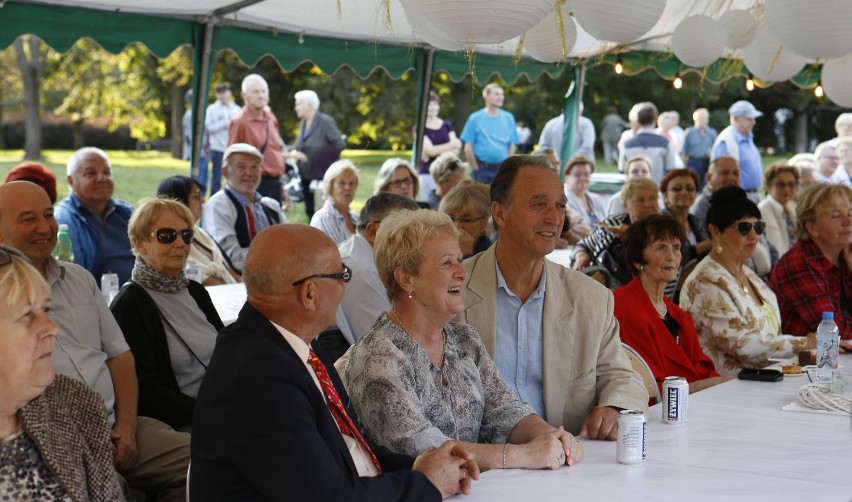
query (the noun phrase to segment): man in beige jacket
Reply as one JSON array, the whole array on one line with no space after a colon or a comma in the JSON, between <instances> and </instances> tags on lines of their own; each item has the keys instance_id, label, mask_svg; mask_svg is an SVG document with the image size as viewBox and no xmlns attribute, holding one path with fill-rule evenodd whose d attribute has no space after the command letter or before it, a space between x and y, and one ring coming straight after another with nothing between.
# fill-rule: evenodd
<instances>
[{"instance_id":1,"label":"man in beige jacket","mask_svg":"<svg viewBox=\"0 0 852 502\"><path fill-rule=\"evenodd\" d=\"M564 223L566 200L561 181L541 158L516 156L504 161L491 187L492 215L500 237L491 248L465 261L468 277L463 291L466 308L459 318L475 327L505 380L553 426L563 425L570 433L598 439L615 440L618 411L622 409L647 410L648 396L640 377L633 371L621 345L618 322L613 315L613 297L610 291L589 277L544 259L554 249Z\"/></svg>"}]
</instances>

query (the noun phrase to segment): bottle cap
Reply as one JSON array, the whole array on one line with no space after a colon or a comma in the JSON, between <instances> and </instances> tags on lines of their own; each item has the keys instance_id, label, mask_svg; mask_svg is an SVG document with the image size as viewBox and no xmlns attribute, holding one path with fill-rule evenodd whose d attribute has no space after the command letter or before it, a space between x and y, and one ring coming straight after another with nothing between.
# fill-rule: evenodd
<instances>
[{"instance_id":1,"label":"bottle cap","mask_svg":"<svg viewBox=\"0 0 852 502\"><path fill-rule=\"evenodd\" d=\"M834 312L823 312L822 317L823 320L828 319L832 319L833 321L834 316Z\"/></svg>"},{"instance_id":2,"label":"bottle cap","mask_svg":"<svg viewBox=\"0 0 852 502\"><path fill-rule=\"evenodd\" d=\"M69 228L67 224L59 224L58 226L58 230L61 231L63 230L68 231Z\"/></svg>"}]
</instances>

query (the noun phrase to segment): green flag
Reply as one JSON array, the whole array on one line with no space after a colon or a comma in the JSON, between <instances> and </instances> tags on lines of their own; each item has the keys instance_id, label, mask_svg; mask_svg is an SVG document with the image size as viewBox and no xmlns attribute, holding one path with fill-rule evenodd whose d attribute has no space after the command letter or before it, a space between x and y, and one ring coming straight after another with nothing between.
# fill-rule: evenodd
<instances>
[{"instance_id":1,"label":"green flag","mask_svg":"<svg viewBox=\"0 0 852 502\"><path fill-rule=\"evenodd\" d=\"M569 159L575 155L576 151L576 144L577 128L579 113L579 90L578 86L580 69L578 65L573 68L573 75L574 79L564 97L563 110L563 129L561 149L559 153L560 163L560 172Z\"/></svg>"}]
</instances>

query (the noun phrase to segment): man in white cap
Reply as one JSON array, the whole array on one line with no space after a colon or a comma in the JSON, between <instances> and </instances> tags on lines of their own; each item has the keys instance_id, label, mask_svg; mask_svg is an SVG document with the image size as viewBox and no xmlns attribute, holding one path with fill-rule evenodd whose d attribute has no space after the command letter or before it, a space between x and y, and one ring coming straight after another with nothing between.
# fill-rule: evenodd
<instances>
[{"instance_id":1,"label":"man in white cap","mask_svg":"<svg viewBox=\"0 0 852 502\"><path fill-rule=\"evenodd\" d=\"M747 193L749 198L756 203L760 201L762 195L760 191L763 176L762 159L761 155L753 141L753 129L757 118L761 117L763 113L759 111L748 101L741 100L734 103L729 109L730 125L720 133L713 144L711 160L725 156L731 157L738 161L740 168L740 185Z\"/></svg>"},{"instance_id":2,"label":"man in white cap","mask_svg":"<svg viewBox=\"0 0 852 502\"><path fill-rule=\"evenodd\" d=\"M237 270L242 270L248 248L255 235L265 228L275 224L287 223L280 204L274 199L262 196L258 191L261 180L261 163L264 155L254 146L244 143L234 143L225 150L223 161L223 175L227 182L226 187L212 196L204 207L202 222L202 226L217 242Z\"/></svg>"}]
</instances>

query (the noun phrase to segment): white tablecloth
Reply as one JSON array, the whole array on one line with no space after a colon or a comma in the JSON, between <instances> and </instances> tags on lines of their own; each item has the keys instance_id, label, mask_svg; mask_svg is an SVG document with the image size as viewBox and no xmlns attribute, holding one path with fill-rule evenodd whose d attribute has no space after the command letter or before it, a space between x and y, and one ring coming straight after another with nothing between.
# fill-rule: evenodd
<instances>
[{"instance_id":1,"label":"white tablecloth","mask_svg":"<svg viewBox=\"0 0 852 502\"><path fill-rule=\"evenodd\" d=\"M247 296L245 287L246 286L242 283L224 285L208 286L206 288L217 311L223 323L227 326L235 321L246 300Z\"/></svg>"},{"instance_id":2,"label":"white tablecloth","mask_svg":"<svg viewBox=\"0 0 852 502\"><path fill-rule=\"evenodd\" d=\"M556 249L545 257L551 261L562 265L566 267L571 268L571 257L573 250L573 246L569 246L568 248L564 249Z\"/></svg>"},{"instance_id":3,"label":"white tablecloth","mask_svg":"<svg viewBox=\"0 0 852 502\"><path fill-rule=\"evenodd\" d=\"M660 501L847 501L852 500L852 420L848 417L782 411L782 407L795 400L799 388L809 382L806 376L786 377L782 382L770 383L733 380L690 396L689 422L681 427L662 424L660 405L652 406L648 420L647 460L641 464L625 465L616 462L616 442L583 440L586 460L572 467L563 467L555 471L493 470L483 474L468 497L456 496L453 500L492 502L509 501L542 502L649 500ZM841 360L845 372L852 372L852 355L842 355Z\"/></svg>"}]
</instances>

